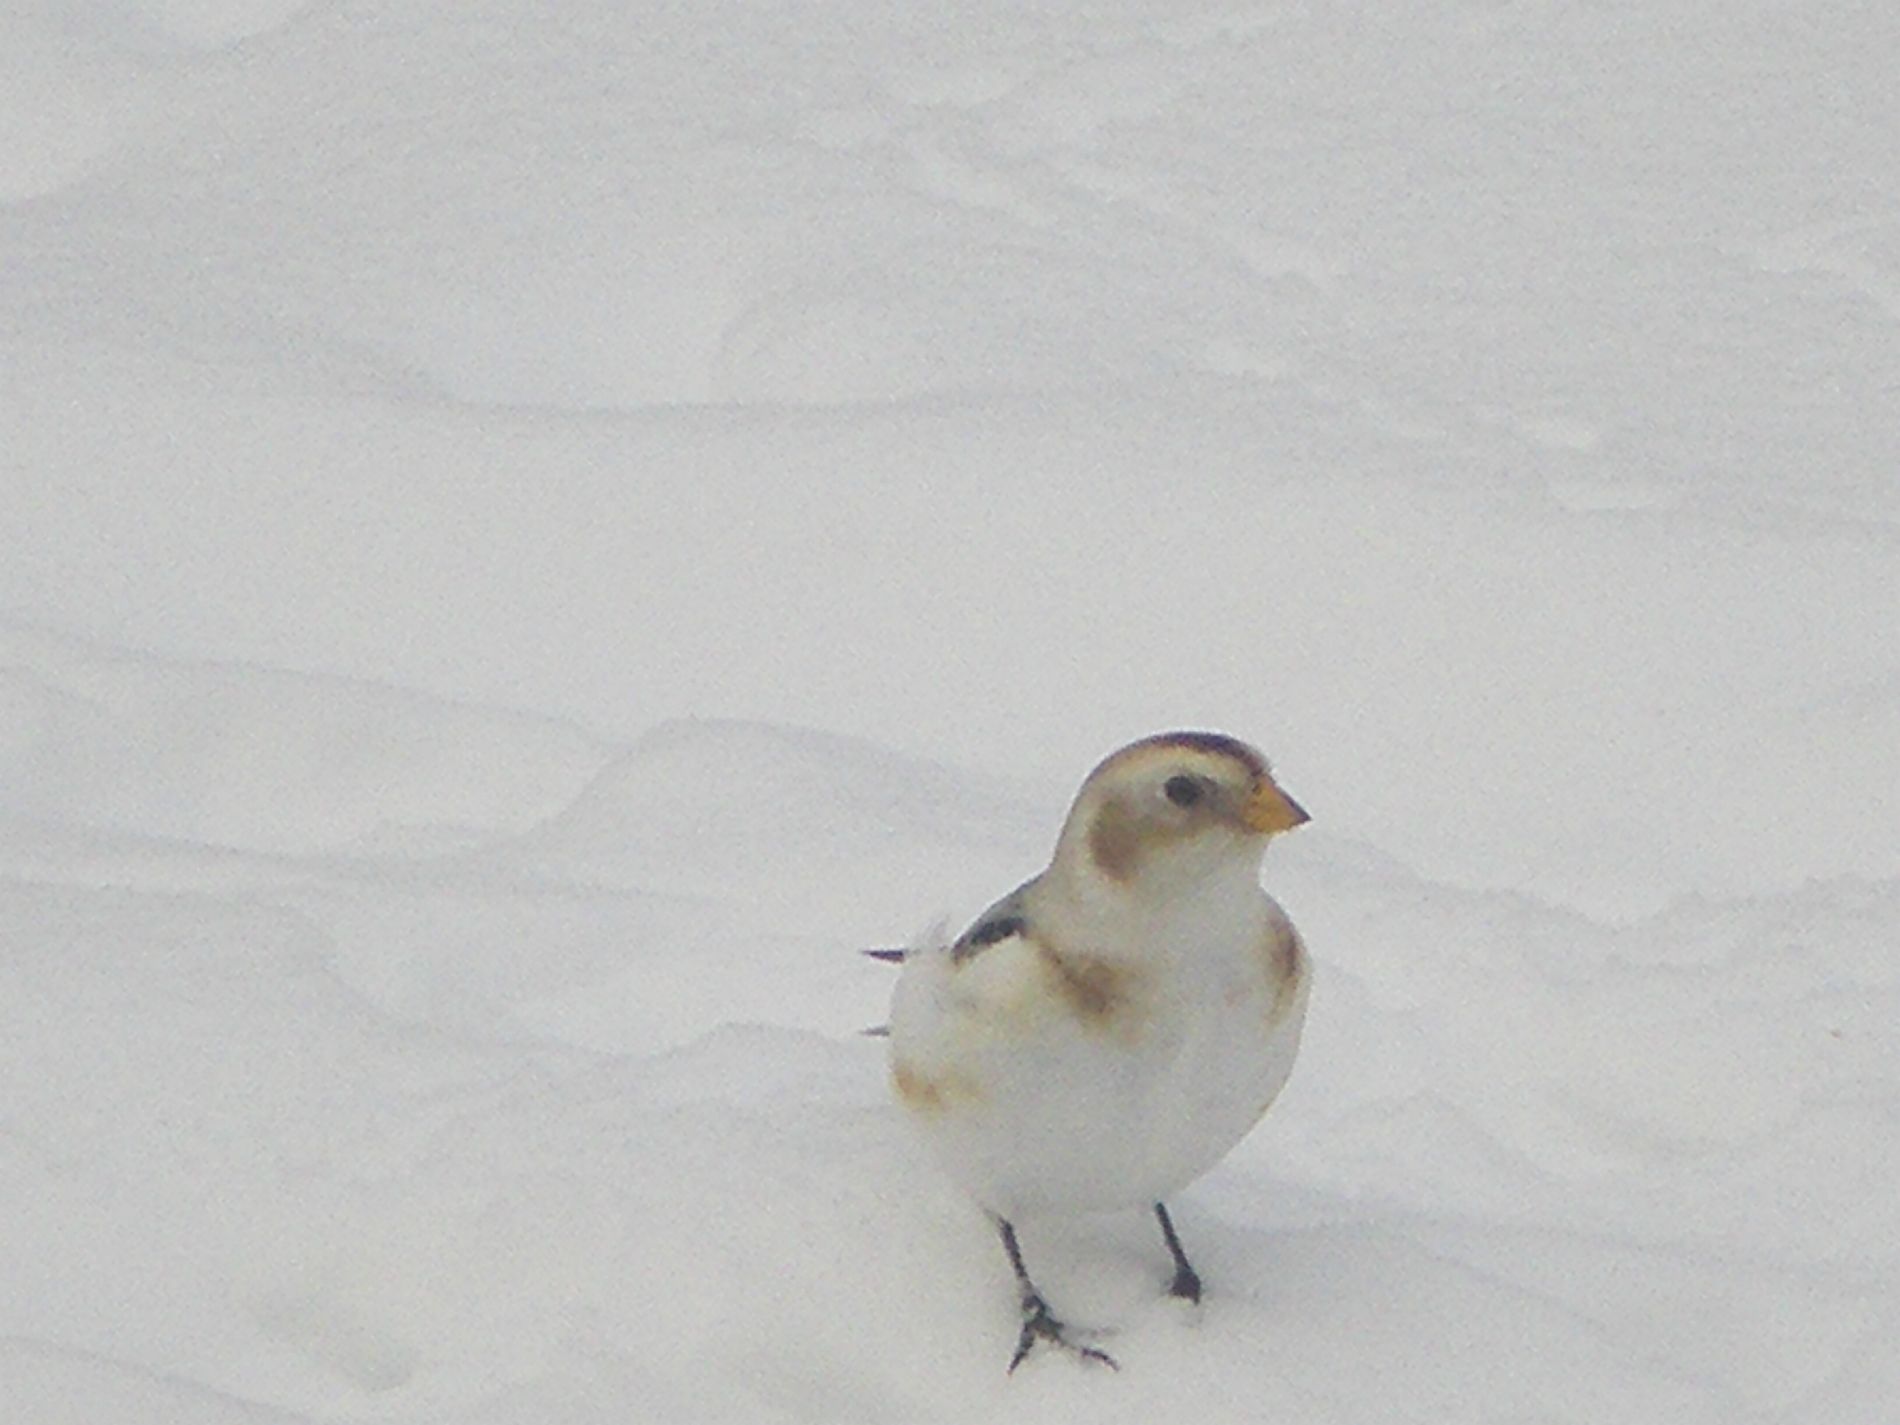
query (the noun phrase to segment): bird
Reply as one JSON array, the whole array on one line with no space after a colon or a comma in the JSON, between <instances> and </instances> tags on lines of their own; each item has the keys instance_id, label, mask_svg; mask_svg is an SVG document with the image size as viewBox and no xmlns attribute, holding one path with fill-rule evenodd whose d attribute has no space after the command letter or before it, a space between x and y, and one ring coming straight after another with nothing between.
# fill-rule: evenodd
<instances>
[{"instance_id":1,"label":"bird","mask_svg":"<svg viewBox=\"0 0 1900 1425\"><path fill-rule=\"evenodd\" d=\"M1025 1264L1017 1225L1021 1220L1132 1209L1152 1211L1174 1265L1168 1295L1198 1304L1203 1289L1164 1203L1224 1157L1260 1120L1290 1076L1304 1025L1311 975L1306 947L1286 913L1261 887L1261 866L1269 840L1310 820L1253 747L1224 733L1173 730L1142 738L1110 754L1087 775L1063 823L1048 867L991 906L952 942L865 952L900 965L887 1028L889 1080L896 1100L944 1169L993 1222L1015 1279L1021 1322L1010 1374L1041 1344L1114 1369L1114 1358L1082 1341L1051 1309Z\"/></svg>"}]
</instances>

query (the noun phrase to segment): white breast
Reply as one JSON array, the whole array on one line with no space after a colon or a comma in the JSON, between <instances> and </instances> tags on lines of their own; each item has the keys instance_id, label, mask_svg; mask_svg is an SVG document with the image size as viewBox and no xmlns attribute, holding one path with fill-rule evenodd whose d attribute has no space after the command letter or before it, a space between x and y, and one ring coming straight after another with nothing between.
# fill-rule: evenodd
<instances>
[{"instance_id":1,"label":"white breast","mask_svg":"<svg viewBox=\"0 0 1900 1425\"><path fill-rule=\"evenodd\" d=\"M1047 970L1033 944L1013 936L957 966L941 953L916 956L901 978L892 1013L893 1069L908 1108L950 1173L985 1206L1007 1217L1138 1207L1162 1200L1209 1169L1245 1135L1284 1085L1296 1056L1305 1010L1307 971L1295 934L1278 906L1260 896L1236 935L1234 916L1223 916L1225 935L1208 923L1167 926L1169 952L1143 967L1166 966L1138 987L1141 1013L1122 1022L1093 1023L1050 1001ZM1288 963L1296 972L1288 982L1274 968ZM906 1076L924 1091L905 1095Z\"/></svg>"}]
</instances>

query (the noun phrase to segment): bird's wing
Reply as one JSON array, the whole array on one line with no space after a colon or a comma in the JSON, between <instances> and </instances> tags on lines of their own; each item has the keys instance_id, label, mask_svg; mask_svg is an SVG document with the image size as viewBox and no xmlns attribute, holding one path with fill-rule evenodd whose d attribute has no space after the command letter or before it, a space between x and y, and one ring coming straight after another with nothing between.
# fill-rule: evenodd
<instances>
[{"instance_id":1,"label":"bird's wing","mask_svg":"<svg viewBox=\"0 0 1900 1425\"><path fill-rule=\"evenodd\" d=\"M899 1005L907 1002L913 1006L935 1005L909 1017L909 1024L938 1023L945 1007L939 997L946 983L984 952L1008 945L1025 946L1030 932L1030 920L1025 908L1026 894L1035 884L1033 879L989 907L955 941L946 946L940 941L904 951L867 950L863 953L881 961L898 964L902 970L893 1007L894 1020L900 1016ZM891 1024L864 1031L878 1038L891 1034ZM987 996L969 1002L967 995L961 1013L972 1008ZM992 967L998 963L986 957L984 967ZM1016 957L1007 956L1006 960L1013 968Z\"/></svg>"},{"instance_id":2,"label":"bird's wing","mask_svg":"<svg viewBox=\"0 0 1900 1425\"><path fill-rule=\"evenodd\" d=\"M1026 910L1026 894L1033 885L1032 881L1016 889L985 911L949 948L952 962L960 965L998 943L1028 931L1030 922Z\"/></svg>"}]
</instances>

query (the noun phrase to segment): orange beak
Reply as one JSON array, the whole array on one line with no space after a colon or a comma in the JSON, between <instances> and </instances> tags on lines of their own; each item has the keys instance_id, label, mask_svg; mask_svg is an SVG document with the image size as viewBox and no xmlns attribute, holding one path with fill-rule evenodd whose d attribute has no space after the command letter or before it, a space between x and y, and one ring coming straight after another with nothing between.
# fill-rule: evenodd
<instances>
[{"instance_id":1,"label":"orange beak","mask_svg":"<svg viewBox=\"0 0 1900 1425\"><path fill-rule=\"evenodd\" d=\"M1242 811L1242 820L1251 831L1270 835L1290 830L1309 821L1310 815L1270 779L1263 779L1248 800Z\"/></svg>"}]
</instances>

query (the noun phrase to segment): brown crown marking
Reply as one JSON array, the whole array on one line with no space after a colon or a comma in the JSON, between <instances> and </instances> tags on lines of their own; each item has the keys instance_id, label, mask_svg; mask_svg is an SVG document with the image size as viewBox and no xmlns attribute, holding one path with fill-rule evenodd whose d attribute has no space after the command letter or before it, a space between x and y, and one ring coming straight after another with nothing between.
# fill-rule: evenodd
<instances>
[{"instance_id":1,"label":"brown crown marking","mask_svg":"<svg viewBox=\"0 0 1900 1425\"><path fill-rule=\"evenodd\" d=\"M1153 750L1179 749L1230 758L1242 764L1254 778L1259 779L1269 776L1269 769L1261 757L1252 747L1236 738L1221 733L1193 730L1180 730L1156 734L1136 741L1111 756L1109 762Z\"/></svg>"}]
</instances>

